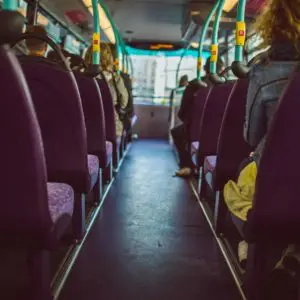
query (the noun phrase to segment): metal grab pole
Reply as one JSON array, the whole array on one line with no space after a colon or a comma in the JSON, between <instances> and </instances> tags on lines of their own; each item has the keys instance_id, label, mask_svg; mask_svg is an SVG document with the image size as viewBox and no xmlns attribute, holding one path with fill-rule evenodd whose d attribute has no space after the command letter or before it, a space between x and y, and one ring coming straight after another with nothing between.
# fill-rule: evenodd
<instances>
[{"instance_id":1,"label":"metal grab pole","mask_svg":"<svg viewBox=\"0 0 300 300\"><path fill-rule=\"evenodd\" d=\"M235 75L239 78L243 78L247 77L250 70L247 65L246 66L243 62L243 49L245 44L246 38L246 29L245 16L246 4L246 0L239 0L236 21L236 38L235 55L235 59L233 63L232 64L232 70Z\"/></svg>"},{"instance_id":2,"label":"metal grab pole","mask_svg":"<svg viewBox=\"0 0 300 300\"><path fill-rule=\"evenodd\" d=\"M204 23L202 31L200 36L199 43L198 55L197 64L197 79L199 80L201 79L202 63L202 59L203 47L207 31L209 25L213 15L214 15L218 6L218 3L216 3L206 18Z\"/></svg>"},{"instance_id":3,"label":"metal grab pole","mask_svg":"<svg viewBox=\"0 0 300 300\"><path fill-rule=\"evenodd\" d=\"M237 14L236 27L236 37L235 56L235 61L242 62L243 60L243 48L245 44L246 34L245 14L246 2L246 0L240 0L238 6Z\"/></svg>"},{"instance_id":4,"label":"metal grab pole","mask_svg":"<svg viewBox=\"0 0 300 300\"><path fill-rule=\"evenodd\" d=\"M93 61L92 59L93 65L99 65L100 63L100 24L98 6L98 0L92 0L93 15L94 27L94 31L93 36L92 43Z\"/></svg>"},{"instance_id":5,"label":"metal grab pole","mask_svg":"<svg viewBox=\"0 0 300 300\"><path fill-rule=\"evenodd\" d=\"M111 25L114 33L116 44L116 55L115 66L117 70L118 73L119 71L119 53L120 41L120 37L118 33L118 31L113 20L111 15L104 2L105 1L99 0L98 1L110 22Z\"/></svg>"},{"instance_id":6,"label":"metal grab pole","mask_svg":"<svg viewBox=\"0 0 300 300\"><path fill-rule=\"evenodd\" d=\"M14 11L17 10L17 0L4 0L3 5L3 9L6 10Z\"/></svg>"},{"instance_id":7,"label":"metal grab pole","mask_svg":"<svg viewBox=\"0 0 300 300\"><path fill-rule=\"evenodd\" d=\"M182 61L186 53L190 47L190 43L184 50L182 54L178 63L177 69L176 72L176 86L175 84L176 88L177 88L179 80L179 73Z\"/></svg>"},{"instance_id":8,"label":"metal grab pole","mask_svg":"<svg viewBox=\"0 0 300 300\"><path fill-rule=\"evenodd\" d=\"M217 69L218 53L218 34L219 30L220 20L225 2L225 0L219 0L217 5L218 5L217 9L216 16L213 28L212 42L211 49L210 69L210 73L212 74L216 74Z\"/></svg>"}]
</instances>

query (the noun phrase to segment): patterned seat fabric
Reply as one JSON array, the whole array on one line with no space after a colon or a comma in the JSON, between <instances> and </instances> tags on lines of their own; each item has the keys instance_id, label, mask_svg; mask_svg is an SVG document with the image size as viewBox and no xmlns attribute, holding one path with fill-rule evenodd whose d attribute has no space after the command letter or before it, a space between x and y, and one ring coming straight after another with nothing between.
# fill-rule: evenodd
<instances>
[{"instance_id":1,"label":"patterned seat fabric","mask_svg":"<svg viewBox=\"0 0 300 300\"><path fill-rule=\"evenodd\" d=\"M107 141L106 142L106 148L107 162L110 163L112 159L113 149L113 144L111 142Z\"/></svg>"},{"instance_id":2,"label":"patterned seat fabric","mask_svg":"<svg viewBox=\"0 0 300 300\"><path fill-rule=\"evenodd\" d=\"M207 156L206 158L205 156L204 163L204 174L207 174L208 172L213 173L214 169L215 171L216 165L217 156Z\"/></svg>"},{"instance_id":3,"label":"patterned seat fabric","mask_svg":"<svg viewBox=\"0 0 300 300\"><path fill-rule=\"evenodd\" d=\"M91 179L91 189L94 186L98 179L99 169L99 160L97 156L88 154L88 168Z\"/></svg>"},{"instance_id":4,"label":"patterned seat fabric","mask_svg":"<svg viewBox=\"0 0 300 300\"><path fill-rule=\"evenodd\" d=\"M61 216L66 215L72 216L73 212L74 204L74 192L71 186L67 184L63 183L47 183L48 203L49 210L51 218L54 224L55 223L56 223Z\"/></svg>"}]
</instances>

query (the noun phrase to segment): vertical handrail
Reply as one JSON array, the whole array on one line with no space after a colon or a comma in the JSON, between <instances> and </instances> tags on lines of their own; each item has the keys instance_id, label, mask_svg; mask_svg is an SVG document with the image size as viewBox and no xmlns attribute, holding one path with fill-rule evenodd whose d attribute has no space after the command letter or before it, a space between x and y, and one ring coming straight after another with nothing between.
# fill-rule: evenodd
<instances>
[{"instance_id":1,"label":"vertical handrail","mask_svg":"<svg viewBox=\"0 0 300 300\"><path fill-rule=\"evenodd\" d=\"M216 2L212 9L209 13L205 20L200 37L199 42L198 56L197 63L197 79L199 80L201 79L202 63L203 59L202 61L203 48L206 35L208 27L212 18L212 17L215 13L218 6L218 2Z\"/></svg>"},{"instance_id":2,"label":"vertical handrail","mask_svg":"<svg viewBox=\"0 0 300 300\"><path fill-rule=\"evenodd\" d=\"M3 9L6 10L14 11L17 10L17 0L4 0L3 5Z\"/></svg>"},{"instance_id":3,"label":"vertical handrail","mask_svg":"<svg viewBox=\"0 0 300 300\"><path fill-rule=\"evenodd\" d=\"M217 69L218 53L218 36L219 30L220 20L225 2L225 0L219 0L217 4L218 5L217 8L215 20L213 28L212 41L211 50L210 69L210 73L212 74L216 74Z\"/></svg>"},{"instance_id":4,"label":"vertical handrail","mask_svg":"<svg viewBox=\"0 0 300 300\"><path fill-rule=\"evenodd\" d=\"M243 48L245 44L246 36L246 31L245 16L246 0L240 0L238 4L237 16L236 25L236 37L235 56L235 61L243 62Z\"/></svg>"},{"instance_id":5,"label":"vertical handrail","mask_svg":"<svg viewBox=\"0 0 300 300\"><path fill-rule=\"evenodd\" d=\"M176 81L175 88L177 88L179 80L179 73L182 61L186 53L189 49L191 45L189 44L184 50L181 55L180 59L177 66L176 75Z\"/></svg>"},{"instance_id":6,"label":"vertical handrail","mask_svg":"<svg viewBox=\"0 0 300 300\"><path fill-rule=\"evenodd\" d=\"M93 57L92 64L95 65L99 65L100 63L100 24L98 6L98 0L92 0L93 16L94 25L93 23L94 30L92 40L92 49Z\"/></svg>"},{"instance_id":7,"label":"vertical handrail","mask_svg":"<svg viewBox=\"0 0 300 300\"><path fill-rule=\"evenodd\" d=\"M246 78L249 72L249 68L243 63L243 49L245 45L246 37L246 29L245 16L246 4L246 0L239 0L237 12L236 23L236 38L235 55L235 59L233 63L232 64L232 70L235 75L240 78Z\"/></svg>"}]
</instances>

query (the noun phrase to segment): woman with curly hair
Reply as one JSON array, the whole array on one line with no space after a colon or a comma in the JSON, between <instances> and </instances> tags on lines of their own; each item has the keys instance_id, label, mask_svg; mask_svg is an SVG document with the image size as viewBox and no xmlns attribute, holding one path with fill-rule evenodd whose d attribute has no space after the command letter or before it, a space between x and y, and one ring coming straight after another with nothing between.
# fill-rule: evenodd
<instances>
[{"instance_id":1,"label":"woman with curly hair","mask_svg":"<svg viewBox=\"0 0 300 300\"><path fill-rule=\"evenodd\" d=\"M264 61L254 66L250 72L244 128L244 136L246 140L255 150L250 156L247 166L241 171L239 179L237 183L230 181L224 186L224 199L233 216L233 219L242 236L243 234L243 222L247 220L248 213L251 208L255 189L256 169L259 164L265 141L272 118L277 107L277 102L288 82L289 76L299 60L300 56L300 0L269 0L266 5L263 11L257 19L254 25L254 29L258 35L262 38L261 48L268 48L266 58ZM243 241L239 246L239 257L241 262L247 258L247 243ZM247 177L249 183L242 185L242 179Z\"/></svg>"},{"instance_id":2,"label":"woman with curly hair","mask_svg":"<svg viewBox=\"0 0 300 300\"><path fill-rule=\"evenodd\" d=\"M277 102L288 81L289 74L291 73L300 57L300 0L269 0L265 8L256 21L254 28L256 32L262 39L262 48L268 48L267 57L265 61L252 69L250 74L249 83L244 131L245 140L256 149L253 157L257 164L259 162L268 128L276 107Z\"/></svg>"}]
</instances>

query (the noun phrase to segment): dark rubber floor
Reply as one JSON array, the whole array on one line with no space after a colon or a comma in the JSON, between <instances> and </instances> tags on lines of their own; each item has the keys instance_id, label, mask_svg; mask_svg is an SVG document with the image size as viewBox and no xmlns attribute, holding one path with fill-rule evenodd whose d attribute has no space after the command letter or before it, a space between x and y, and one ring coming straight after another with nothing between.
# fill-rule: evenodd
<instances>
[{"instance_id":1,"label":"dark rubber floor","mask_svg":"<svg viewBox=\"0 0 300 300\"><path fill-rule=\"evenodd\" d=\"M156 141L139 141L134 143L111 189L100 214L81 252L60 296L60 300L194 300L230 300L241 299L232 278L216 244L199 206L194 197L188 185L184 180L171 177L177 167L171 148L167 143Z\"/></svg>"}]
</instances>

